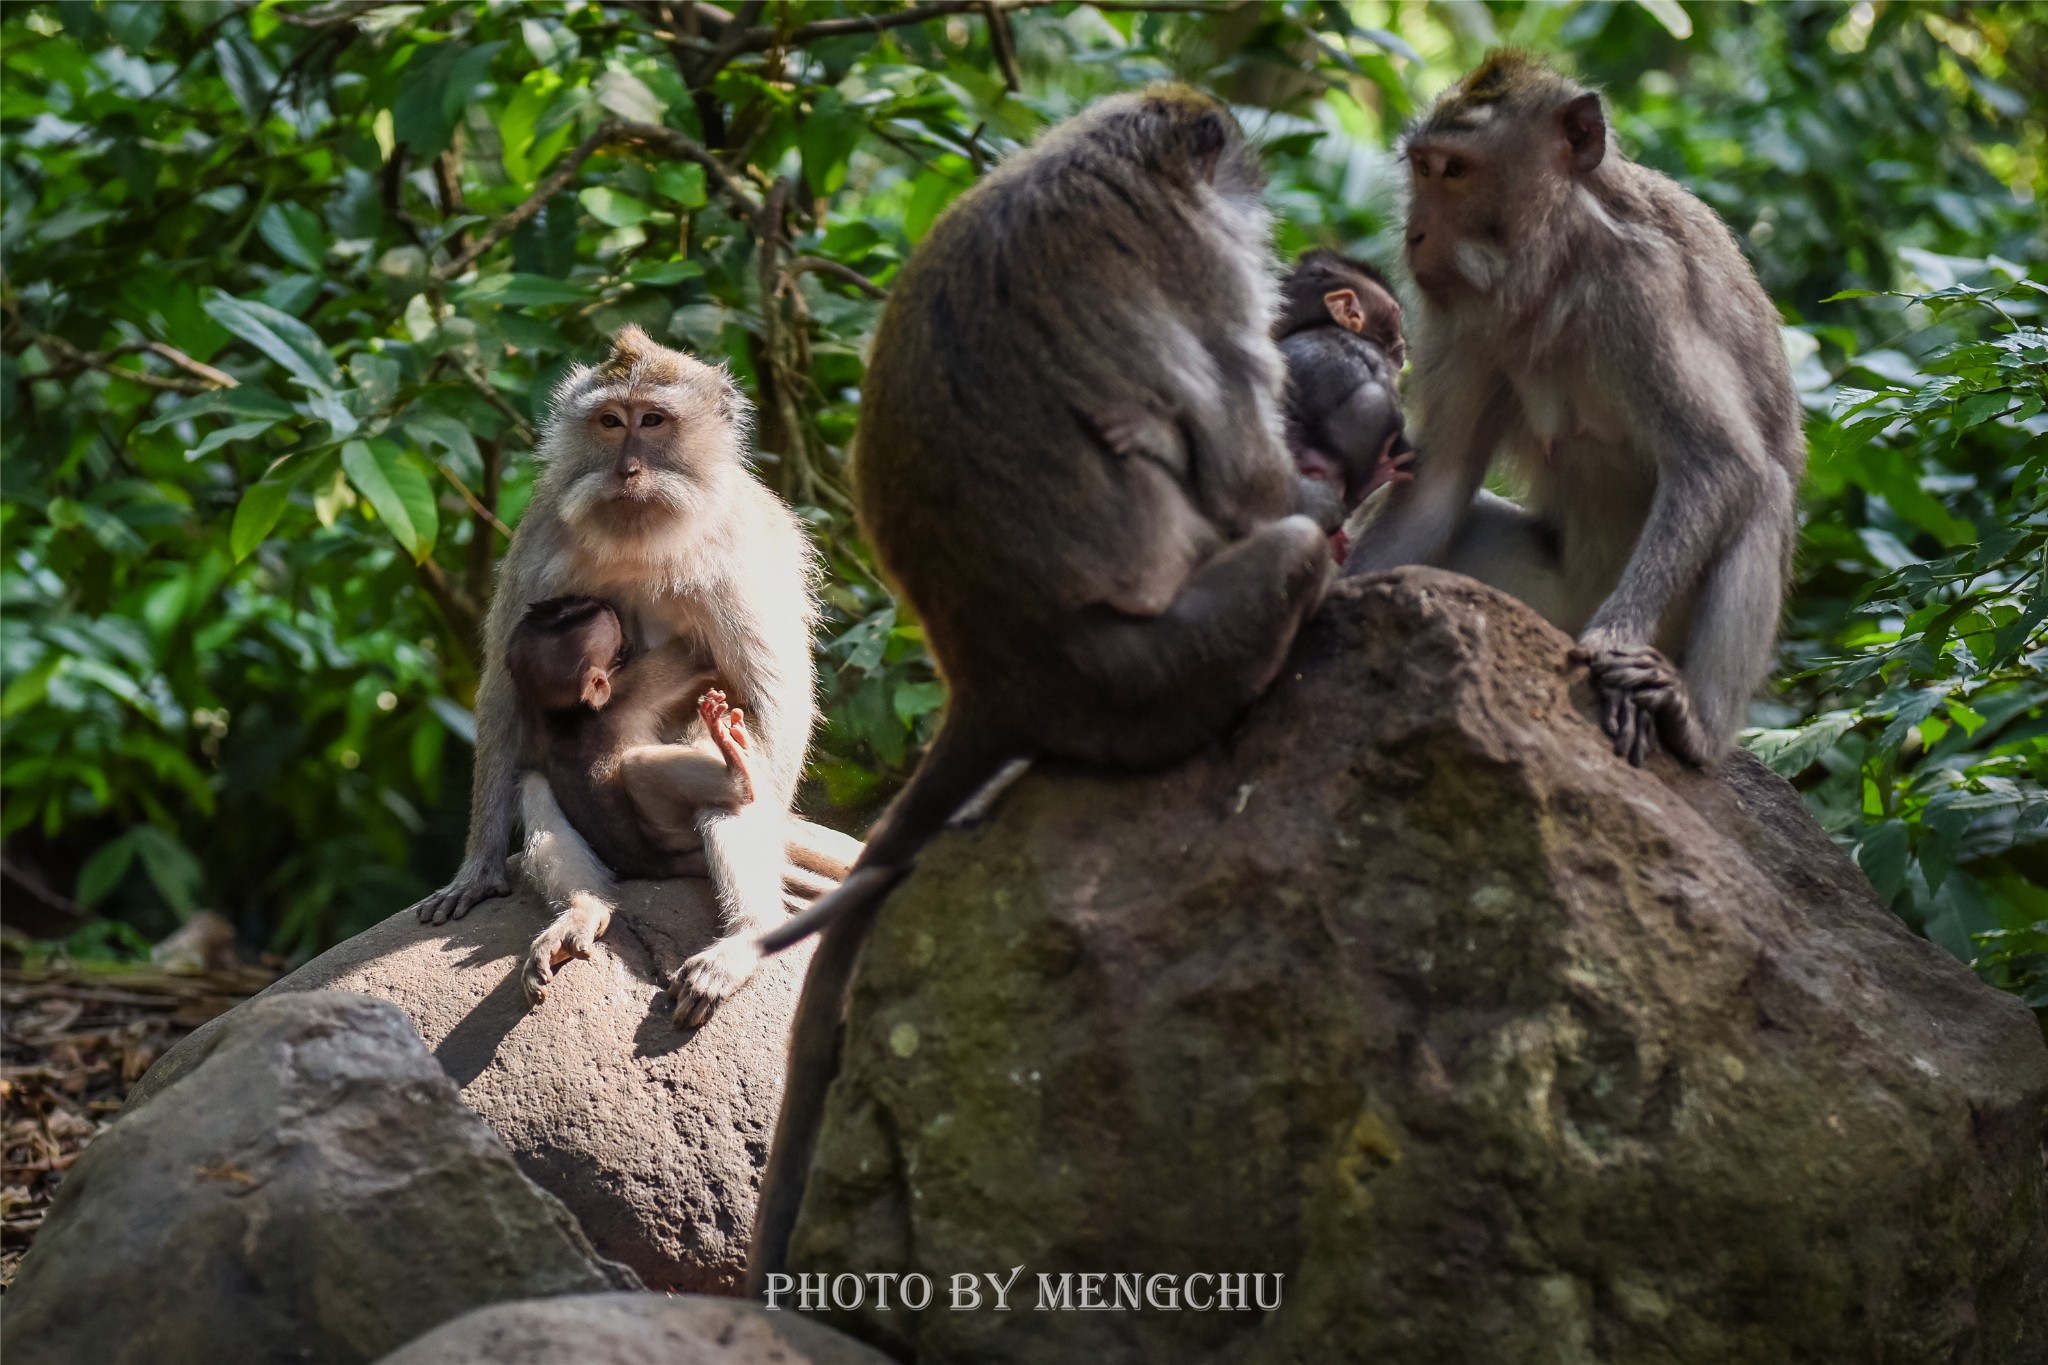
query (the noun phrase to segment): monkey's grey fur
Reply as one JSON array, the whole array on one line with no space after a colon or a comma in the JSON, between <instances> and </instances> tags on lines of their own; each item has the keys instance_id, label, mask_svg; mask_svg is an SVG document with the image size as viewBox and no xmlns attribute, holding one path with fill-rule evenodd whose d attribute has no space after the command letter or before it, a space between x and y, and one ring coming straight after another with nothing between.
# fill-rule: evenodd
<instances>
[{"instance_id":1,"label":"monkey's grey fur","mask_svg":"<svg viewBox=\"0 0 2048 1365\"><path fill-rule=\"evenodd\" d=\"M1777 314L1725 225L1696 198L1663 175L1629 161L1612 146L1598 96L1521 53L1499 53L1446 93L1405 142L1413 179L1407 250L1421 293L1412 321L1411 409L1422 454L1418 473L1356 547L1348 572L1426 561L1458 569L1520 596L1581 641L1618 751L1640 763L1654 734L1692 763L1709 763L1727 748L1770 661L1796 537L1796 492L1806 460L1800 408L1779 338ZM1510 461L1528 486L1526 510L1476 490L1496 454Z\"/></svg>"},{"instance_id":2,"label":"monkey's grey fur","mask_svg":"<svg viewBox=\"0 0 2048 1365\"><path fill-rule=\"evenodd\" d=\"M837 1052L840 1018L855 953L879 904L921 846L1011 760L1047 755L1132 767L1169 763L1217 737L1270 682L1333 569L1325 537L1310 519L1290 515L1296 478L1280 434L1281 358L1267 334L1276 293L1257 161L1223 107L1187 89L1167 88L1103 100L994 172L945 214L893 284L867 373L854 463L859 514L879 557L923 622L933 656L952 691L942 727L911 784L881 821L846 884L768 939L772 949L825 924L799 1008L781 1117L758 1211L749 1280L755 1292L784 1265Z\"/></svg>"}]
</instances>

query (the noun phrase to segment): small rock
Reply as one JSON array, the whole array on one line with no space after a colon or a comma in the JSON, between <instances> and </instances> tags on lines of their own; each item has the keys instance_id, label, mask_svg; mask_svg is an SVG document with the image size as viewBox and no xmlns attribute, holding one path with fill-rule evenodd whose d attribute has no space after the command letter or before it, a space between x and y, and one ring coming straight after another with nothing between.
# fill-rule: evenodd
<instances>
[{"instance_id":1,"label":"small rock","mask_svg":"<svg viewBox=\"0 0 2048 1365\"><path fill-rule=\"evenodd\" d=\"M529 1008L517 977L530 942L551 918L543 900L529 890L480 904L461 920L430 928L403 911L307 963L258 998L311 990L352 990L391 1001L404 1010L470 1105L493 1127L526 1174L567 1204L602 1255L630 1266L653 1288L736 1294L742 1281L758 1187L780 1102L789 1028L810 949L805 943L772 959L695 1034L674 1027L664 986L672 970L716 937L717 914L707 880L624 883L618 911L592 959L559 968L544 1004ZM131 1110L204 1055L217 1019L165 1055L135 1089Z\"/></svg>"},{"instance_id":2,"label":"small rock","mask_svg":"<svg viewBox=\"0 0 2048 1365\"><path fill-rule=\"evenodd\" d=\"M601 1261L563 1207L522 1175L501 1143L468 1108L397 1007L359 995L318 992L257 1000L233 1012L196 1065L144 1109L124 1114L85 1150L60 1187L50 1214L5 1301L5 1355L10 1365L215 1365L283 1361L352 1365L369 1360L473 1307L502 1300L633 1287L631 1272Z\"/></svg>"},{"instance_id":3,"label":"small rock","mask_svg":"<svg viewBox=\"0 0 2048 1365\"><path fill-rule=\"evenodd\" d=\"M892 1365L887 1356L791 1311L771 1313L754 1304L723 1298L616 1293L583 1295L492 1305L445 1324L380 1361L378 1365Z\"/></svg>"}]
</instances>

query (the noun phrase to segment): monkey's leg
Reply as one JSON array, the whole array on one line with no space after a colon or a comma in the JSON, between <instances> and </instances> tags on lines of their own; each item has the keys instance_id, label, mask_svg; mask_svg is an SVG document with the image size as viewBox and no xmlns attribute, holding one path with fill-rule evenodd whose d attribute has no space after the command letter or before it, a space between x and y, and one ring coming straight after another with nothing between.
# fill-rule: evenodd
<instances>
[{"instance_id":1,"label":"monkey's leg","mask_svg":"<svg viewBox=\"0 0 2048 1365\"><path fill-rule=\"evenodd\" d=\"M698 1027L753 974L763 954L759 938L783 919L786 816L758 802L735 810L708 807L697 817L724 930L719 940L683 963L671 977L670 992L676 1002L672 1021L679 1027Z\"/></svg>"},{"instance_id":2,"label":"monkey's leg","mask_svg":"<svg viewBox=\"0 0 2048 1365\"><path fill-rule=\"evenodd\" d=\"M556 919L533 941L520 978L529 1000L536 1004L543 1000L555 967L573 957L586 957L608 926L616 896L610 872L575 831L558 805L544 776L529 771L520 780L521 818L526 830L524 873L559 911Z\"/></svg>"},{"instance_id":3,"label":"monkey's leg","mask_svg":"<svg viewBox=\"0 0 2048 1365\"><path fill-rule=\"evenodd\" d=\"M636 807L650 819L686 827L694 824L699 807L715 805L733 808L746 804L736 784L734 771L719 748L708 738L693 742L634 746L620 756L619 777Z\"/></svg>"},{"instance_id":4,"label":"monkey's leg","mask_svg":"<svg viewBox=\"0 0 2048 1365\"><path fill-rule=\"evenodd\" d=\"M1583 622L1570 619L1574 604L1564 579L1557 531L1511 501L1483 489L1475 495L1467 517L1442 561L1442 567L1468 576L1511 594L1566 631L1576 630ZM1370 540L1370 529L1360 539Z\"/></svg>"},{"instance_id":5,"label":"monkey's leg","mask_svg":"<svg viewBox=\"0 0 2048 1365\"><path fill-rule=\"evenodd\" d=\"M1095 699L1087 707L1091 724L1077 730L1071 708L1046 722L1050 732L1071 737L1077 744L1045 747L1134 767L1152 767L1184 756L1221 734L1232 718L1271 684L1303 620L1318 605L1334 569L1324 533L1310 518L1285 517L1224 548L1200 566L1165 611L1154 617L1134 617L1099 607L1073 616L1064 633L1062 648Z\"/></svg>"}]
</instances>

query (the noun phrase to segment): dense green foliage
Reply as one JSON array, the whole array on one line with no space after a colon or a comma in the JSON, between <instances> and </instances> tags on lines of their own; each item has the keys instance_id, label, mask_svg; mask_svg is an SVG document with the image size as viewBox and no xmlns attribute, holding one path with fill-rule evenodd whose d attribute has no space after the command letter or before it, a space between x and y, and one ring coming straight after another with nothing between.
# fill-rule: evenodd
<instances>
[{"instance_id":1,"label":"dense green foliage","mask_svg":"<svg viewBox=\"0 0 2048 1365\"><path fill-rule=\"evenodd\" d=\"M478 612L530 484L533 423L554 377L626 321L730 363L757 402L762 476L802 510L826 555L825 708L806 808L857 822L907 771L942 699L913 623L901 618L849 522L844 461L877 294L947 201L1004 154L1099 93L1177 75L1231 98L1268 155L1284 251L1324 242L1395 262L1392 138L1413 109L1496 41L1548 50L1609 90L1624 145L1701 193L1738 231L1785 317L1814 442L1806 540L1778 696L1760 703L1754 745L1801 787L1904 917L1999 981L2048 1004L2048 696L2041 665L2048 606L2043 195L2048 192L2048 15L2036 6L1314 3L1274 0L1206 6L738 4L180 3L12 4L0 13L0 249L5 263L0 638L7 859L150 935L204 905L284 951L313 949L428 890L454 868L464 816Z\"/></svg>"}]
</instances>

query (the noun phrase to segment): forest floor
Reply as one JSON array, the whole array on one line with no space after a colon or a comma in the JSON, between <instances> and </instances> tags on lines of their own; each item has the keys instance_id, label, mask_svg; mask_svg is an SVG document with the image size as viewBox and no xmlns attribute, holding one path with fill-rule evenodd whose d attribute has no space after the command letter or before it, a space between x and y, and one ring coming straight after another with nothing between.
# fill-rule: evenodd
<instances>
[{"instance_id":1,"label":"forest floor","mask_svg":"<svg viewBox=\"0 0 2048 1365\"><path fill-rule=\"evenodd\" d=\"M242 965L185 973L146 968L67 964L36 971L0 967L0 1135L0 1292L12 1282L20 1262L42 1224L58 1184L86 1145L113 1120L134 1084L160 1055L196 1028L268 985L279 973L274 967Z\"/></svg>"}]
</instances>

